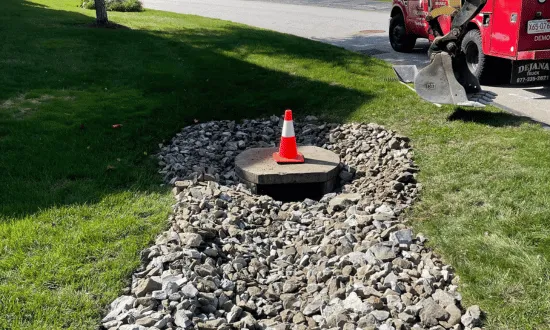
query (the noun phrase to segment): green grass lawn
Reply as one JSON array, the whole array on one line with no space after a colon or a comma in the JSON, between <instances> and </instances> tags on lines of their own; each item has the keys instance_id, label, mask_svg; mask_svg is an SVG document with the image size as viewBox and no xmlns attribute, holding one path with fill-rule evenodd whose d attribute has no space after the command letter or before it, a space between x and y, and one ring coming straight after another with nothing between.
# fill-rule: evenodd
<instances>
[{"instance_id":1,"label":"green grass lawn","mask_svg":"<svg viewBox=\"0 0 550 330\"><path fill-rule=\"evenodd\" d=\"M479 304L488 314L488 329L548 329L550 310L549 260L550 178L550 132L526 120L495 110L463 110L450 107L438 108L422 101L402 84L385 79L393 76L390 66L380 61L308 40L211 19L152 11L140 13L109 13L111 19L129 29L99 29L90 27L94 12L77 8L78 0L37 1L3 0L0 4L0 272L0 329L94 329L102 318L103 308L122 292L139 260L139 253L166 226L172 200L168 188L161 186L162 178L156 174L156 160L152 157L158 146L194 120L236 119L283 113L286 108L294 109L295 121L310 113L338 121L358 120L381 123L412 138L425 190L412 215L416 228L428 234L434 246L456 268L462 279L462 291L466 304Z\"/></svg>"}]
</instances>

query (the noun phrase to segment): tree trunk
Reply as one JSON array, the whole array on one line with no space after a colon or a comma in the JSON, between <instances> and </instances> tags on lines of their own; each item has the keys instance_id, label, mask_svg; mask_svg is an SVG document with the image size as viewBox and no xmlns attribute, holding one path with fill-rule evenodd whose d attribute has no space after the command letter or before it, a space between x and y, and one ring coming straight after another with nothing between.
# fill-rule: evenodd
<instances>
[{"instance_id":1,"label":"tree trunk","mask_svg":"<svg viewBox=\"0 0 550 330\"><path fill-rule=\"evenodd\" d=\"M98 25L106 25L108 22L107 10L106 9L105 0L93 0L95 1L96 15L96 21Z\"/></svg>"}]
</instances>

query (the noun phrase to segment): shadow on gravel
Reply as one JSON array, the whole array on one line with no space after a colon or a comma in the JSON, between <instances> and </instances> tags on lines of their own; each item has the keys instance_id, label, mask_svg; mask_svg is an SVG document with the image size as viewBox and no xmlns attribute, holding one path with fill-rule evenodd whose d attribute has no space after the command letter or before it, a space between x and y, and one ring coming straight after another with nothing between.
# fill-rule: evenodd
<instances>
[{"instance_id":1,"label":"shadow on gravel","mask_svg":"<svg viewBox=\"0 0 550 330\"><path fill-rule=\"evenodd\" d=\"M449 121L456 121L471 122L496 127L508 127L512 126L514 127L519 126L525 123L533 123L533 120L527 117L523 117L503 112L493 112L482 110L466 110L458 107L448 118Z\"/></svg>"}]
</instances>

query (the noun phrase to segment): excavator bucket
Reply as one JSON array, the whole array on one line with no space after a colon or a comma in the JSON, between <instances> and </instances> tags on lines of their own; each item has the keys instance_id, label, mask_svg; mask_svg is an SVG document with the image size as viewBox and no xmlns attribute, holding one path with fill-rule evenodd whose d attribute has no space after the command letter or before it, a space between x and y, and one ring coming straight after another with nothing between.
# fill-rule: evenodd
<instances>
[{"instance_id":1,"label":"excavator bucket","mask_svg":"<svg viewBox=\"0 0 550 330\"><path fill-rule=\"evenodd\" d=\"M454 0L449 2L449 6L434 9L427 19L430 25L434 31L442 31L436 18L441 15L453 15L451 31L443 36L437 36L432 43L428 51L430 62L426 67L417 72L414 66L395 66L394 71L402 82L410 81L413 76L415 90L420 97L427 101L438 104L449 104L463 106L483 107L494 98L496 94L482 91L478 80L467 66L465 55L460 49L460 43L467 24L473 18L481 11L487 0Z\"/></svg>"},{"instance_id":2,"label":"excavator bucket","mask_svg":"<svg viewBox=\"0 0 550 330\"><path fill-rule=\"evenodd\" d=\"M418 74L418 70L416 66L417 65L395 65L394 64L393 69L399 80L405 83L413 83L415 78Z\"/></svg>"},{"instance_id":3,"label":"excavator bucket","mask_svg":"<svg viewBox=\"0 0 550 330\"><path fill-rule=\"evenodd\" d=\"M430 64L419 71L414 80L415 89L418 95L425 100L433 103L444 104L450 104L462 106L484 106L478 102L470 100L469 96L481 92L481 88L478 79L472 74L468 68L464 58L459 56L454 59L447 53L436 53Z\"/></svg>"}]
</instances>

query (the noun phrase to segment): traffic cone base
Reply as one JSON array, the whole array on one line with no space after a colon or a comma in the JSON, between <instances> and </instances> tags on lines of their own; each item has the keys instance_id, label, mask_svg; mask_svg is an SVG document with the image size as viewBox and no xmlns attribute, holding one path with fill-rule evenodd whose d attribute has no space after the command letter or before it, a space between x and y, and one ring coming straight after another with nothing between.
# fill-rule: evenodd
<instances>
[{"instance_id":1,"label":"traffic cone base","mask_svg":"<svg viewBox=\"0 0 550 330\"><path fill-rule=\"evenodd\" d=\"M292 115L292 110L286 110L280 143L279 151L273 154L274 160L278 163L304 163L305 161L303 155L298 152L296 139L294 131Z\"/></svg>"},{"instance_id":2,"label":"traffic cone base","mask_svg":"<svg viewBox=\"0 0 550 330\"><path fill-rule=\"evenodd\" d=\"M276 162L279 163L303 163L306 161L301 153L298 153L296 157L291 159L292 158L287 158L280 156L281 155L277 152L275 153L273 153L273 157Z\"/></svg>"}]
</instances>

